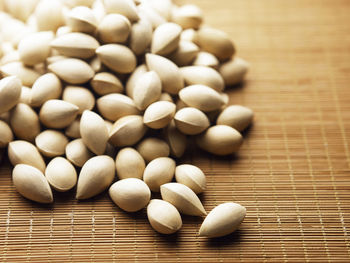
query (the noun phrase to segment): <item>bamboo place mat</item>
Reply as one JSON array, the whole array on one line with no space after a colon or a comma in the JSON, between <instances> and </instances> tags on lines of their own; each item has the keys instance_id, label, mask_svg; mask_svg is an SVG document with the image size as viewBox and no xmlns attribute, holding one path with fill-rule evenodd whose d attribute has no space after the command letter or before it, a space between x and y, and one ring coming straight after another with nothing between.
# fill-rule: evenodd
<instances>
[{"instance_id":1,"label":"bamboo place mat","mask_svg":"<svg viewBox=\"0 0 350 263\"><path fill-rule=\"evenodd\" d=\"M55 203L51 206L38 205L20 197L12 186L10 168L7 160L0 170L0 259L5 262L59 262L63 261L92 262L128 261L141 262L350 262L350 24L350 1L346 0L198 0L193 2L203 9L207 23L228 32L238 47L238 54L251 63L251 70L244 86L229 90L231 102L251 107L256 112L254 125L246 133L243 147L236 156L221 158L211 156L197 150L191 150L181 162L191 162L203 169L207 176L208 188L201 198L208 212L216 205L228 201L238 202L247 207L247 216L239 231L224 238L209 240L196 236L203 219L194 217L183 217L184 225L177 235L163 236L153 231L147 221L145 211L134 214L124 213L113 204L106 193L86 202L76 202L73 192L55 195Z\"/></svg>"}]
</instances>

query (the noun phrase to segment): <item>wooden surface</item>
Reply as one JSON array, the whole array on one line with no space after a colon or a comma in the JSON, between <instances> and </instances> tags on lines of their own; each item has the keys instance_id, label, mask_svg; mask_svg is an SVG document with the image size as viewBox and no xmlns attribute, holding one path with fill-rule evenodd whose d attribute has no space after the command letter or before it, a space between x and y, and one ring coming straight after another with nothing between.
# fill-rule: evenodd
<instances>
[{"instance_id":1,"label":"wooden surface","mask_svg":"<svg viewBox=\"0 0 350 263\"><path fill-rule=\"evenodd\" d=\"M11 185L10 167L5 164L0 170L0 261L17 262L21 261L42 262L76 261L83 262L135 261L166 262L350 262L350 16L350 1L346 0L196 0L192 0L204 10L207 23L228 32L238 47L238 54L251 63L251 70L245 86L230 90L231 102L251 107L256 113L254 125L245 135L244 145L236 157L216 158L197 151L191 151L183 162L191 161L203 169L208 177L208 188L202 198L205 207L208 211L221 202L230 201L238 202L247 207L247 216L239 231L225 238L210 240L196 237L202 218L184 217L184 228L177 234L170 237L159 235L150 228L144 211L136 214L125 214L113 205L106 194L86 202L74 201L74 193L56 194L54 206L41 206L21 198Z\"/></svg>"}]
</instances>

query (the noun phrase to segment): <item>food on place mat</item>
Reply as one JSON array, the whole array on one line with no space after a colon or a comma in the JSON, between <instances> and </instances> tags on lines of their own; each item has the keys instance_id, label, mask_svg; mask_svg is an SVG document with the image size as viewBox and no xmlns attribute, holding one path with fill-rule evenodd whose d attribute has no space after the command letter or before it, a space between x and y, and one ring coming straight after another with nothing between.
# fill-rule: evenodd
<instances>
[{"instance_id":1,"label":"food on place mat","mask_svg":"<svg viewBox=\"0 0 350 263\"><path fill-rule=\"evenodd\" d=\"M146 207L150 200L151 192L149 188L145 182L139 179L135 178L129 178L123 179L118 181L112 185L109 189L109 194L114 203L122 209L128 212L135 212L142 209L142 208Z\"/></svg>"},{"instance_id":2,"label":"food on place mat","mask_svg":"<svg viewBox=\"0 0 350 263\"><path fill-rule=\"evenodd\" d=\"M214 208L207 216L203 222L201 227L199 231L199 235L213 238L214 237L219 237L227 235L233 232L237 229L244 219L246 215L246 208L236 203L223 203Z\"/></svg>"},{"instance_id":3,"label":"food on place mat","mask_svg":"<svg viewBox=\"0 0 350 263\"><path fill-rule=\"evenodd\" d=\"M75 169L73 165L66 159L62 157L56 157L49 162L45 171L45 176L50 185L57 191L62 192L63 192L67 191L71 189L76 185L77 179L77 174Z\"/></svg>"},{"instance_id":4,"label":"food on place mat","mask_svg":"<svg viewBox=\"0 0 350 263\"><path fill-rule=\"evenodd\" d=\"M178 183L168 183L161 185L160 189L162 198L162 199L174 205L179 211L181 213L188 215L198 216L202 216L207 214L199 198L190 188L185 185Z\"/></svg>"},{"instance_id":5,"label":"food on place mat","mask_svg":"<svg viewBox=\"0 0 350 263\"><path fill-rule=\"evenodd\" d=\"M204 192L206 188L206 179L205 175L200 168L197 167L193 165L187 164L183 164L178 166L177 166L175 170L175 178L177 183L183 184L187 186L193 191L197 194Z\"/></svg>"},{"instance_id":6,"label":"food on place mat","mask_svg":"<svg viewBox=\"0 0 350 263\"><path fill-rule=\"evenodd\" d=\"M41 203L53 203L53 198L52 191L48 182L44 175L41 171L34 167L29 165L23 164L19 164L14 167L12 174L13 183L16 189L20 194L29 199Z\"/></svg>"},{"instance_id":7,"label":"food on place mat","mask_svg":"<svg viewBox=\"0 0 350 263\"><path fill-rule=\"evenodd\" d=\"M116 157L116 169L117 175L119 179L134 178L142 179L146 165L144 160L140 153L133 148L129 147L128 147L121 149L118 153Z\"/></svg>"},{"instance_id":8,"label":"food on place mat","mask_svg":"<svg viewBox=\"0 0 350 263\"><path fill-rule=\"evenodd\" d=\"M174 160L170 158L166 157L160 157L155 159L148 163L144 171L143 175L143 179L150 189L154 192L159 192L160 190L160 186L166 183L167 183L171 182L174 176L175 171L175 167L176 165Z\"/></svg>"},{"instance_id":9,"label":"food on place mat","mask_svg":"<svg viewBox=\"0 0 350 263\"><path fill-rule=\"evenodd\" d=\"M173 234L181 228L182 224L182 220L180 214L174 205L168 202L162 200L156 199L152 199L149 203L147 207L147 213L148 219L152 227L158 232L164 234Z\"/></svg>"},{"instance_id":10,"label":"food on place mat","mask_svg":"<svg viewBox=\"0 0 350 263\"><path fill-rule=\"evenodd\" d=\"M133 212L147 207L147 216L152 227L160 233L170 234L179 230L183 224L180 213L202 217L207 214L198 195L206 190L206 176L200 168L190 164L176 165L175 159L183 156L191 141L205 151L218 155L229 155L238 151L243 141L241 133L252 123L253 111L245 106L229 105L229 97L224 88L241 83L250 67L246 61L236 56L236 48L228 35L222 31L205 25L202 12L197 6L189 4L180 6L170 0L80 0L70 1L48 0L30 1L26 7L21 0L4 1L4 11L0 11L0 74L0 156L7 149L9 159L13 166L13 182L18 192L28 199L43 203L53 203L52 189L63 192L77 187L76 199L88 199L108 189L111 199L123 210ZM213 209L204 221L200 231L200 236L213 237L225 235L234 231L243 220L246 212L245 207L232 203L225 203ZM163 200L151 199L151 192L160 192ZM81 168L79 176L76 171Z\"/></svg>"}]
</instances>

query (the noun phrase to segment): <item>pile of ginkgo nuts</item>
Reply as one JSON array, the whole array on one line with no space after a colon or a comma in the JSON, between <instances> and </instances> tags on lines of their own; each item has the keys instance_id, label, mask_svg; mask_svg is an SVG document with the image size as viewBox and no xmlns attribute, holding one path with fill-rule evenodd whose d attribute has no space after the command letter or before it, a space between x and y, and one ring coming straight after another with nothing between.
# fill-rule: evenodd
<instances>
[{"instance_id":1,"label":"pile of ginkgo nuts","mask_svg":"<svg viewBox=\"0 0 350 263\"><path fill-rule=\"evenodd\" d=\"M197 6L189 4L179 6L169 0L5 0L0 2L1 71L0 90L0 142L1 156L7 147L8 158L14 167L12 174L13 183L18 192L26 198L41 203L53 203L52 189L59 192L69 191L76 186L76 198L80 200L94 197L109 188L109 196L117 206L128 212L135 212L147 207L148 223L161 234L171 234L182 228L181 214L206 217L199 231L200 236L217 237L229 234L236 230L245 217L246 208L236 203L228 202L215 207L208 215L197 195L206 189L206 177L198 167L188 164L176 165L175 160L183 155L190 141L207 152L218 155L229 155L239 150L243 140L241 132L249 126L253 118L253 112L248 108L237 105L228 105L229 97L224 91L225 87L235 85L242 81L249 65L242 59L235 57L235 47L226 33L203 24L202 12ZM151 199L151 192L160 192L162 199Z\"/></svg>"}]
</instances>

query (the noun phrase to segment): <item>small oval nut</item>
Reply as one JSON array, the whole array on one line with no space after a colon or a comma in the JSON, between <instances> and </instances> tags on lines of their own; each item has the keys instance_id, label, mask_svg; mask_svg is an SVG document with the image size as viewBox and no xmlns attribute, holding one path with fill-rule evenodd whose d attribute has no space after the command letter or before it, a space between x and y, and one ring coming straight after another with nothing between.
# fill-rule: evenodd
<instances>
[{"instance_id":1,"label":"small oval nut","mask_svg":"<svg viewBox=\"0 0 350 263\"><path fill-rule=\"evenodd\" d=\"M249 108L243 106L237 105L231 105L224 109L220 114L217 119L217 124L220 125L226 125L231 127L237 130L237 131L241 132L247 128L251 123L253 119L254 114L252 110Z\"/></svg>"},{"instance_id":2,"label":"small oval nut","mask_svg":"<svg viewBox=\"0 0 350 263\"><path fill-rule=\"evenodd\" d=\"M65 153L68 160L76 166L78 167L82 167L87 161L93 157L93 153L87 148L82 139L77 139L70 142L66 145Z\"/></svg>"},{"instance_id":3,"label":"small oval nut","mask_svg":"<svg viewBox=\"0 0 350 263\"><path fill-rule=\"evenodd\" d=\"M21 140L17 140L9 143L8 148L8 156L10 161L13 166L15 166L18 164L26 164L34 167L38 169L42 172L44 173L46 166L46 165L43 158L36 147L32 144L26 141Z\"/></svg>"},{"instance_id":4,"label":"small oval nut","mask_svg":"<svg viewBox=\"0 0 350 263\"><path fill-rule=\"evenodd\" d=\"M196 166L188 164L183 164L178 166L177 165L175 172L175 178L177 183L183 184L187 186L197 194L203 193L206 188L206 178L202 170Z\"/></svg>"},{"instance_id":5,"label":"small oval nut","mask_svg":"<svg viewBox=\"0 0 350 263\"><path fill-rule=\"evenodd\" d=\"M180 214L174 205L168 202L162 200L156 199L152 199L147 207L147 216L150 223L153 229L158 232L162 234L172 234L178 231L182 226L182 220Z\"/></svg>"},{"instance_id":6,"label":"small oval nut","mask_svg":"<svg viewBox=\"0 0 350 263\"><path fill-rule=\"evenodd\" d=\"M116 157L116 169L118 178L120 179L135 178L142 179L143 177L144 172L145 168L145 162L143 158L134 148L129 147L125 148L124 148L119 151Z\"/></svg>"},{"instance_id":7,"label":"small oval nut","mask_svg":"<svg viewBox=\"0 0 350 263\"><path fill-rule=\"evenodd\" d=\"M109 187L113 180L115 176L115 165L114 160L110 157L105 155L101 155L92 158L85 163L82 168L80 172L77 185L77 189L76 198L80 200L90 198L102 192Z\"/></svg>"},{"instance_id":8,"label":"small oval nut","mask_svg":"<svg viewBox=\"0 0 350 263\"><path fill-rule=\"evenodd\" d=\"M157 158L162 157L168 157L170 153L170 149L167 143L163 140L156 138L149 137L142 140L138 145L136 149L141 155L147 163Z\"/></svg>"},{"instance_id":9,"label":"small oval nut","mask_svg":"<svg viewBox=\"0 0 350 263\"><path fill-rule=\"evenodd\" d=\"M21 81L18 77L14 76L9 76L11 77L6 77L0 80L0 114L1 114L8 111L12 108L19 102L21 94L22 89L22 85Z\"/></svg>"},{"instance_id":10,"label":"small oval nut","mask_svg":"<svg viewBox=\"0 0 350 263\"><path fill-rule=\"evenodd\" d=\"M174 176L175 171L175 167L176 165L174 160L170 158L166 157L161 157L153 160L147 165L144 171L143 178L144 181L148 186L152 192L159 192L160 190L160 186L167 183L171 182Z\"/></svg>"},{"instance_id":11,"label":"small oval nut","mask_svg":"<svg viewBox=\"0 0 350 263\"><path fill-rule=\"evenodd\" d=\"M77 180L77 174L75 169L73 165L66 159L62 157L56 157L49 162L45 171L45 176L50 185L57 191L62 192L68 191L73 188L76 184Z\"/></svg>"},{"instance_id":12,"label":"small oval nut","mask_svg":"<svg viewBox=\"0 0 350 263\"><path fill-rule=\"evenodd\" d=\"M160 188L162 199L174 205L179 211L179 212L187 215L198 216L202 216L207 214L200 200L194 192L190 188L185 185L178 183L166 183L168 184L163 184Z\"/></svg>"},{"instance_id":13,"label":"small oval nut","mask_svg":"<svg viewBox=\"0 0 350 263\"><path fill-rule=\"evenodd\" d=\"M51 189L48 182L43 173L43 172L32 166L24 164L19 164L15 166L12 172L12 177L13 183L16 189L21 195L30 200L41 203L53 203L53 197Z\"/></svg>"},{"instance_id":14,"label":"small oval nut","mask_svg":"<svg viewBox=\"0 0 350 263\"><path fill-rule=\"evenodd\" d=\"M214 208L207 216L203 222L199 231L199 236L202 236L212 238L221 237L233 233L240 225L244 219L246 215L246 208L236 203L223 203Z\"/></svg>"},{"instance_id":15,"label":"small oval nut","mask_svg":"<svg viewBox=\"0 0 350 263\"><path fill-rule=\"evenodd\" d=\"M37 147L42 154L43 155L50 158L63 155L65 152L65 148L68 143L68 139L62 132L54 130L46 130L42 132L35 138L35 143Z\"/></svg>"},{"instance_id":16,"label":"small oval nut","mask_svg":"<svg viewBox=\"0 0 350 263\"><path fill-rule=\"evenodd\" d=\"M109 190L109 194L114 203L122 209L128 212L134 212L138 211L147 206L150 200L151 192L149 188L146 183L139 179L135 178L129 178L123 179L118 181L111 186Z\"/></svg>"},{"instance_id":17,"label":"small oval nut","mask_svg":"<svg viewBox=\"0 0 350 263\"><path fill-rule=\"evenodd\" d=\"M160 129L165 127L171 122L174 117L176 109L176 105L174 103L166 101L158 101L154 103L153 103L147 107L146 112L145 110L143 119L145 124L149 127L153 129Z\"/></svg>"},{"instance_id":18,"label":"small oval nut","mask_svg":"<svg viewBox=\"0 0 350 263\"><path fill-rule=\"evenodd\" d=\"M228 155L237 152L241 146L243 141L243 137L238 131L231 127L226 125L217 125L211 127L202 134L198 135L196 142L199 147L204 150L213 154L220 155Z\"/></svg>"},{"instance_id":19,"label":"small oval nut","mask_svg":"<svg viewBox=\"0 0 350 263\"><path fill-rule=\"evenodd\" d=\"M181 109L176 113L174 118L177 129L183 133L189 135L194 135L202 133L205 130L210 126L210 123L208 117L201 111L195 108L191 107L186 107Z\"/></svg>"}]
</instances>

